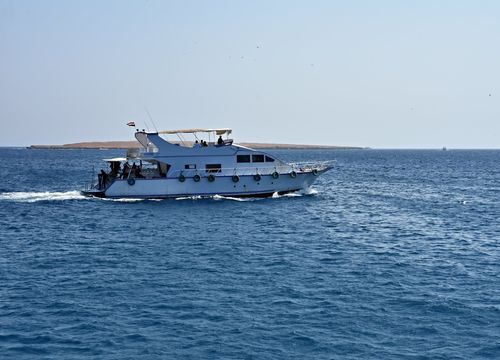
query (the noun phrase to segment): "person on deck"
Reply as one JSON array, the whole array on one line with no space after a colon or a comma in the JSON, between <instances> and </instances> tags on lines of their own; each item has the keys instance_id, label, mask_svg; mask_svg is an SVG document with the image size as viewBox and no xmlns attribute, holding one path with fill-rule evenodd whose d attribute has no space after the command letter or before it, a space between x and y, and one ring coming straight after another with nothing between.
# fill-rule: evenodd
<instances>
[{"instance_id":1,"label":"person on deck","mask_svg":"<svg viewBox=\"0 0 500 360\"><path fill-rule=\"evenodd\" d=\"M99 175L100 184L99 185L100 189L104 189L106 186L108 178L108 175L102 168Z\"/></svg>"},{"instance_id":2,"label":"person on deck","mask_svg":"<svg viewBox=\"0 0 500 360\"><path fill-rule=\"evenodd\" d=\"M116 161L112 162L110 164L111 171L110 174L109 174L111 178L116 178L118 175L120 168L120 163Z\"/></svg>"},{"instance_id":3,"label":"person on deck","mask_svg":"<svg viewBox=\"0 0 500 360\"><path fill-rule=\"evenodd\" d=\"M196 140L193 146L194 148L198 148L201 147L200 142L199 144L198 140Z\"/></svg>"},{"instance_id":4,"label":"person on deck","mask_svg":"<svg viewBox=\"0 0 500 360\"><path fill-rule=\"evenodd\" d=\"M122 179L126 179L128 176L130 169L129 164L128 166L128 162L125 162L123 166Z\"/></svg>"},{"instance_id":5,"label":"person on deck","mask_svg":"<svg viewBox=\"0 0 500 360\"><path fill-rule=\"evenodd\" d=\"M222 136L219 136L218 141L217 139L217 143L219 146L223 145L224 141L223 142Z\"/></svg>"},{"instance_id":6,"label":"person on deck","mask_svg":"<svg viewBox=\"0 0 500 360\"><path fill-rule=\"evenodd\" d=\"M134 161L131 169L131 175L132 177L136 177L137 173L137 166L135 162Z\"/></svg>"}]
</instances>

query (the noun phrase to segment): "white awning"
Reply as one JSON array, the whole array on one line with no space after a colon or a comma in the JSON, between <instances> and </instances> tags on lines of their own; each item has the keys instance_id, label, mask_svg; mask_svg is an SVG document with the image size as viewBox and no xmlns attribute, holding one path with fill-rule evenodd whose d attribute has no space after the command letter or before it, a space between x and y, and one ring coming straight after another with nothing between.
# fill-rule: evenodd
<instances>
[{"instance_id":1,"label":"white awning","mask_svg":"<svg viewBox=\"0 0 500 360\"><path fill-rule=\"evenodd\" d=\"M160 134L169 134L190 133L197 133L201 132L210 133L214 132L218 135L230 134L232 133L232 129L227 128L213 129L208 129L195 128L191 129L173 130L166 130L157 132Z\"/></svg>"},{"instance_id":2,"label":"white awning","mask_svg":"<svg viewBox=\"0 0 500 360\"><path fill-rule=\"evenodd\" d=\"M118 158L103 159L103 161L110 162L117 162L126 161L127 159L128 158L120 157L116 157Z\"/></svg>"},{"instance_id":3,"label":"white awning","mask_svg":"<svg viewBox=\"0 0 500 360\"><path fill-rule=\"evenodd\" d=\"M103 159L103 161L110 162L115 162L134 161L140 161L153 162L157 162L158 160L153 158L149 158L133 157L128 158L122 157L116 157L118 158Z\"/></svg>"}]
</instances>

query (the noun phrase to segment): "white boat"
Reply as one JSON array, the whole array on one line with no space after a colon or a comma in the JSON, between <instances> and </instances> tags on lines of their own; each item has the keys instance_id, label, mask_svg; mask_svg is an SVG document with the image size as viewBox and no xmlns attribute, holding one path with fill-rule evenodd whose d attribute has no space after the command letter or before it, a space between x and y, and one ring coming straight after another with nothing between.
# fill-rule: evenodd
<instances>
[{"instance_id":1,"label":"white boat","mask_svg":"<svg viewBox=\"0 0 500 360\"><path fill-rule=\"evenodd\" d=\"M332 168L332 164L328 162L309 164L288 164L265 152L234 144L229 137L233 130L225 129L201 129L173 130L156 132L136 131L135 137L143 148L137 151L128 151L126 156L121 158L104 159L109 165L110 171L102 171L82 193L85 195L104 198L165 198L191 196L263 197L305 190L324 172ZM177 135L181 142L167 141L163 136ZM194 143L185 141L186 134L193 136ZM203 136L208 137L209 141L198 140Z\"/></svg>"}]
</instances>

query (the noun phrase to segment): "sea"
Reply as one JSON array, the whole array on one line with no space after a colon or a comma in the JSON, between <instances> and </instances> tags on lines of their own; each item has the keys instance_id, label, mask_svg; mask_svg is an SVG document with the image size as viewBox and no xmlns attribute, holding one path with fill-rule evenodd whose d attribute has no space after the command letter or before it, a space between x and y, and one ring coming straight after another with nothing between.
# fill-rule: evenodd
<instances>
[{"instance_id":1,"label":"sea","mask_svg":"<svg viewBox=\"0 0 500 360\"><path fill-rule=\"evenodd\" d=\"M500 150L276 150L268 152L288 162L335 160L334 169L322 175L307 192L263 199L235 199L222 197L155 200L109 200L85 198L80 193L95 172L107 165L100 159L123 155L121 150L40 150L1 148L0 159L0 359L500 359Z\"/></svg>"}]
</instances>

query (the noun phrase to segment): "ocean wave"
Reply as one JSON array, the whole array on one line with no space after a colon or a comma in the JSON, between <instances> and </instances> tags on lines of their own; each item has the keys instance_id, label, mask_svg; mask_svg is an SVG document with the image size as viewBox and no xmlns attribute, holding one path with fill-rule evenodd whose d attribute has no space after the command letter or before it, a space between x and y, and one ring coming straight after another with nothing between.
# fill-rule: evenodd
<instances>
[{"instance_id":1,"label":"ocean wave","mask_svg":"<svg viewBox=\"0 0 500 360\"><path fill-rule=\"evenodd\" d=\"M55 201L78 200L89 199L83 195L79 191L51 192L47 191L45 192L8 192L0 193L0 201L28 202L29 203L43 201Z\"/></svg>"}]
</instances>

